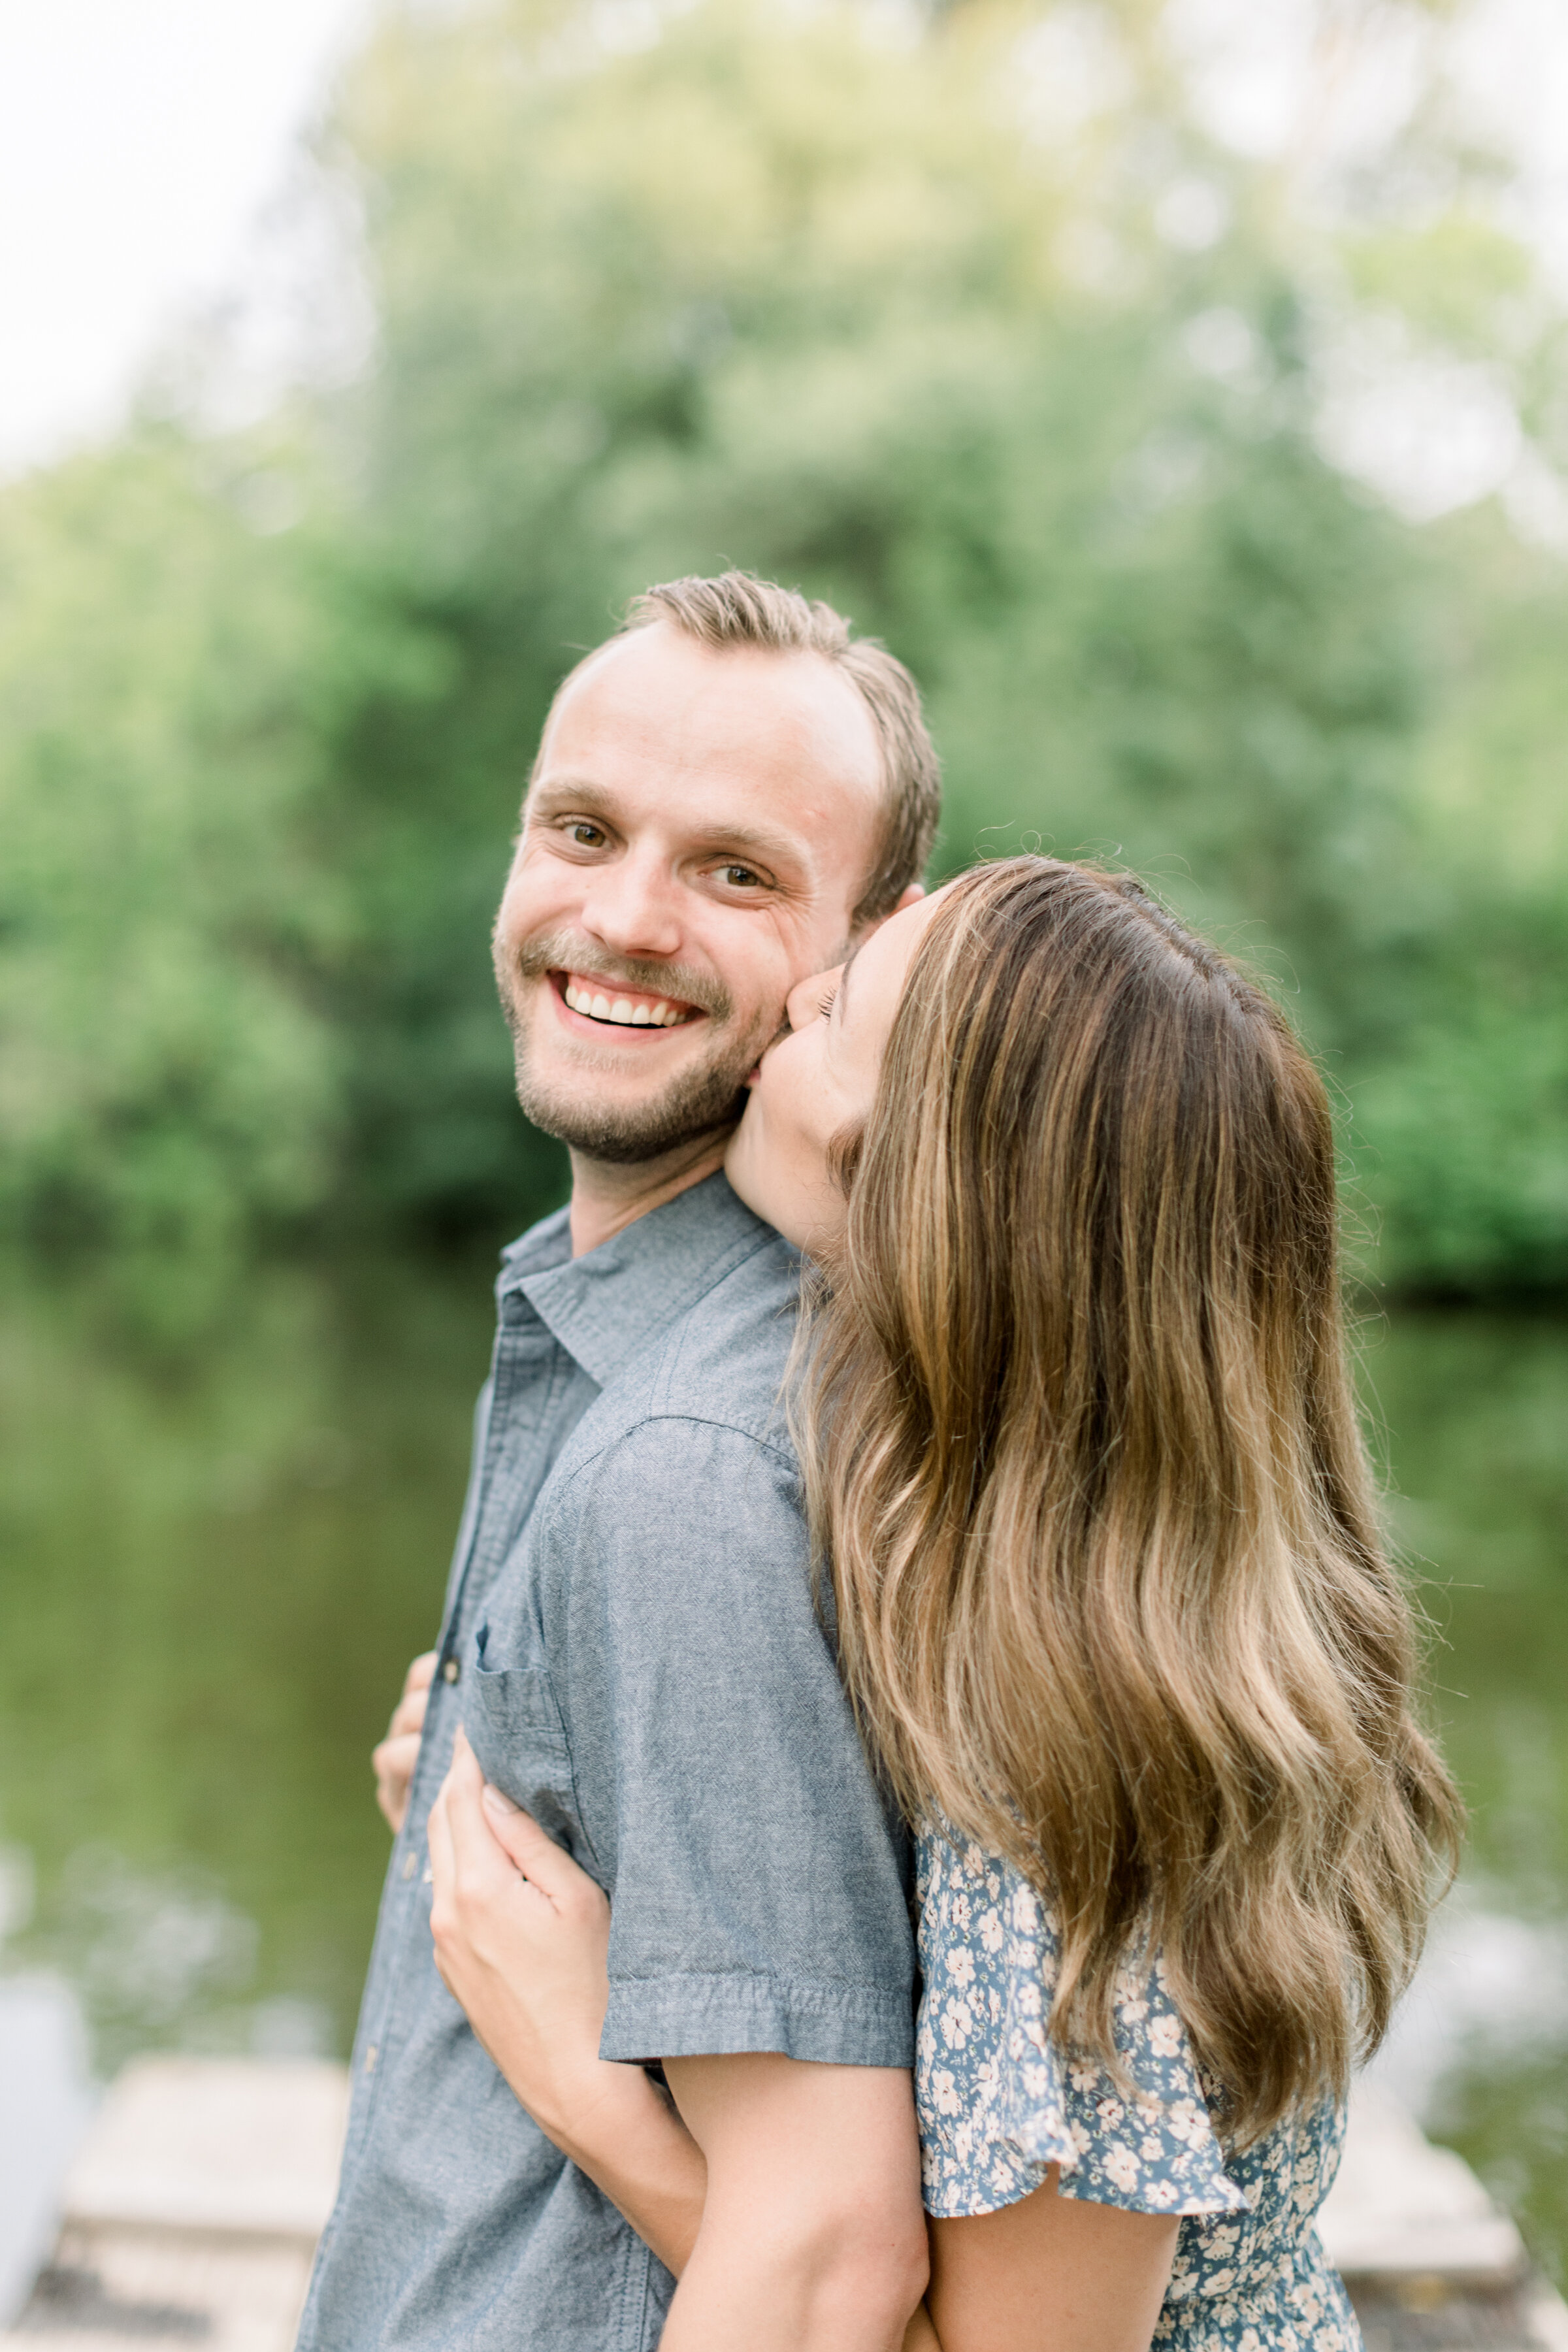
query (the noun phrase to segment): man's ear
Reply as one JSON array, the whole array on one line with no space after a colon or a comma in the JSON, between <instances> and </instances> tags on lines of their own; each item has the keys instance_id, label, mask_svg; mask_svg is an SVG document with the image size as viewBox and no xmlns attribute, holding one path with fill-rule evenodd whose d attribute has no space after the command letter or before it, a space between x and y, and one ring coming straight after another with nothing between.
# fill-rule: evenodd
<instances>
[{"instance_id":1,"label":"man's ear","mask_svg":"<svg viewBox=\"0 0 1568 2352\"><path fill-rule=\"evenodd\" d=\"M893 908L879 917L859 922L855 927L846 948L846 953L857 949L877 929L895 914L923 899L927 894L923 883L914 882L906 887Z\"/></svg>"}]
</instances>

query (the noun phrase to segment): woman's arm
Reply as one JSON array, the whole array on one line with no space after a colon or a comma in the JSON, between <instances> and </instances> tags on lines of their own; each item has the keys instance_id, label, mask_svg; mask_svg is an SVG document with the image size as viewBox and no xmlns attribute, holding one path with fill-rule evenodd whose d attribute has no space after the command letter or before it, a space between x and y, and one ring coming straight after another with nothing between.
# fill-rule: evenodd
<instances>
[{"instance_id":1,"label":"woman's arm","mask_svg":"<svg viewBox=\"0 0 1568 2352\"><path fill-rule=\"evenodd\" d=\"M927 2301L942 2352L1147 2352L1169 2279L1180 2227L1176 2217L1139 2213L1058 2196L1058 2168L1052 2166L1046 2184L1027 2197L993 2212L931 2222L931 2277Z\"/></svg>"},{"instance_id":2,"label":"woman's arm","mask_svg":"<svg viewBox=\"0 0 1568 2352\"><path fill-rule=\"evenodd\" d=\"M523 1813L485 1783L468 1744L459 1733L451 1769L430 1816L429 1840L434 1893L432 1925L438 1969L514 2094L546 2135L600 2187L668 2269L684 2274L702 2221L708 2189L706 2158L670 2103L640 2069L597 2056L605 2005L609 1906L600 1888ZM910 2322L901 2352L942 2352L922 2308ZM752 2065L794 2074L787 2062L762 2060ZM840 2133L847 2155L862 2136ZM805 2075L847 2074L854 2070L805 2069Z\"/></svg>"},{"instance_id":3,"label":"woman's arm","mask_svg":"<svg viewBox=\"0 0 1568 2352\"><path fill-rule=\"evenodd\" d=\"M452 1767L429 1819L437 1966L515 2095L545 2134L596 2183L669 2270L681 2275L697 2238L707 2192L706 2159L673 2106L640 2068L597 2056L605 2005L609 1904L600 1889L535 1823L484 1782L476 1759L459 1733ZM1147 2352L1173 2255L1178 2222L1058 2198L1054 2167L1047 2187L994 2214L931 2222L931 2290L908 2323L901 2352Z\"/></svg>"},{"instance_id":4,"label":"woman's arm","mask_svg":"<svg viewBox=\"0 0 1568 2352\"><path fill-rule=\"evenodd\" d=\"M432 1927L437 1969L514 2095L548 2137L594 2180L668 2268L679 2275L687 2263L701 2219L707 2185L704 2157L670 2103L641 2068L597 2055L605 2006L609 1904L595 1882L524 1813L486 1783L467 1739L458 1732L452 1767L430 1816L429 1845L434 1892Z\"/></svg>"}]
</instances>

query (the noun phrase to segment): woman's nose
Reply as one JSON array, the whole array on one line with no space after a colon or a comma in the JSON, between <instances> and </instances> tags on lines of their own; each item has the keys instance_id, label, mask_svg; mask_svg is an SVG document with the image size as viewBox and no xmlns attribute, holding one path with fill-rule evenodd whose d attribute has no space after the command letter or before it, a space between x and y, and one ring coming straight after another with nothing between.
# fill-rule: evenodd
<instances>
[{"instance_id":1,"label":"woman's nose","mask_svg":"<svg viewBox=\"0 0 1568 2352\"><path fill-rule=\"evenodd\" d=\"M809 976L793 989L786 999L785 1012L792 1030L798 1031L821 1015L824 1002L835 989L843 967L839 965Z\"/></svg>"}]
</instances>

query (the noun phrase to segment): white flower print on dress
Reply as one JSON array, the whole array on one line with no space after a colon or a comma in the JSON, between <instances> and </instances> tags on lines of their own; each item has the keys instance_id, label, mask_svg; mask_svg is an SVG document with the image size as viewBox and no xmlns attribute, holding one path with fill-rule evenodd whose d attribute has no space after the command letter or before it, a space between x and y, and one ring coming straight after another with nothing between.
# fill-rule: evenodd
<instances>
[{"instance_id":1,"label":"white flower print on dress","mask_svg":"<svg viewBox=\"0 0 1568 2352\"><path fill-rule=\"evenodd\" d=\"M1344 2113L1331 2101L1289 2117L1241 2154L1226 2154L1216 2124L1225 2098L1196 2065L1159 1955L1131 1954L1114 1988L1117 2075L1085 2056L1065 2057L1046 2032L1050 1994L1058 1978L1058 1925L1048 1906L1011 1864L936 1828L919 1842L920 1948L925 1989L917 2033L916 2084L926 2207L936 2216L986 2212L1031 2194L1057 2164L1062 2197L1182 2217L1176 2255L1152 2341L1158 2352L1361 2352L1357 2326L1339 2280L1327 2267L1311 2222L1338 2166Z\"/></svg>"},{"instance_id":2,"label":"white flower print on dress","mask_svg":"<svg viewBox=\"0 0 1568 2352\"><path fill-rule=\"evenodd\" d=\"M951 2049L960 2050L963 2048L973 2030L974 2021L967 2001L948 2000L941 2017L941 2031L944 2041Z\"/></svg>"}]
</instances>

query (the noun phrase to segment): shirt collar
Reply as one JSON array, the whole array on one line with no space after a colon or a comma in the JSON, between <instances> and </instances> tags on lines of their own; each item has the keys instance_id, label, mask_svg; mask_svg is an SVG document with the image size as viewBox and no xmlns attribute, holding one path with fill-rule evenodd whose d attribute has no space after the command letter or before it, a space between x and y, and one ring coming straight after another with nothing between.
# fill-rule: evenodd
<instances>
[{"instance_id":1,"label":"shirt collar","mask_svg":"<svg viewBox=\"0 0 1568 2352\"><path fill-rule=\"evenodd\" d=\"M497 1286L498 1298L520 1289L560 1343L602 1389L617 1374L656 1330L706 1294L730 1269L778 1235L742 1202L721 1171L635 1221L594 1250L576 1259L559 1255L571 1248L566 1210L557 1213L505 1253L506 1265Z\"/></svg>"}]
</instances>

